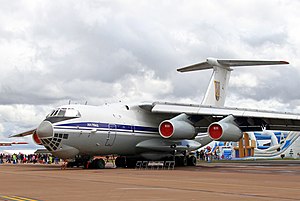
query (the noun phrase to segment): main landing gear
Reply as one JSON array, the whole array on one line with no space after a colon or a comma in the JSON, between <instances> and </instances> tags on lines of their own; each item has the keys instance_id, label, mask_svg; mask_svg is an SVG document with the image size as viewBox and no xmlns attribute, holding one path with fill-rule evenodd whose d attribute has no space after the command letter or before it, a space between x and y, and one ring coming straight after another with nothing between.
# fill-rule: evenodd
<instances>
[{"instance_id":1,"label":"main landing gear","mask_svg":"<svg viewBox=\"0 0 300 201\"><path fill-rule=\"evenodd\" d=\"M178 153L177 150L174 150L173 155L173 160L175 160L175 166L196 166L197 160L197 159L194 155L190 155L187 151Z\"/></svg>"},{"instance_id":2,"label":"main landing gear","mask_svg":"<svg viewBox=\"0 0 300 201\"><path fill-rule=\"evenodd\" d=\"M174 161L175 159L175 166L196 166L196 161L197 163L196 157L193 155L186 155L182 156L182 155L180 156L170 157L162 159L163 162L168 161ZM122 156L118 157L117 157L115 161L115 164L117 168L132 168L136 167L137 160L138 161L148 161L147 159L143 159L139 158L140 159L134 158L129 158Z\"/></svg>"},{"instance_id":3,"label":"main landing gear","mask_svg":"<svg viewBox=\"0 0 300 201\"><path fill-rule=\"evenodd\" d=\"M197 163L196 157L192 155L188 156L176 156L175 159L175 166L196 166L196 161Z\"/></svg>"},{"instance_id":4,"label":"main landing gear","mask_svg":"<svg viewBox=\"0 0 300 201\"><path fill-rule=\"evenodd\" d=\"M96 158L92 159L90 157L86 157L82 156L80 157L76 157L75 160L76 161L68 162L67 167L82 167L86 169L104 169L106 164L104 159L100 158Z\"/></svg>"},{"instance_id":5,"label":"main landing gear","mask_svg":"<svg viewBox=\"0 0 300 201\"><path fill-rule=\"evenodd\" d=\"M102 158L93 158L86 156L77 156L74 161L70 162L68 162L67 167L82 167L86 169L104 169L106 164L105 160ZM193 155L189 155L185 153L181 153L177 154L174 152L173 156L167 157L161 159L161 162L170 161L175 161L175 166L196 166L196 157ZM151 160L140 158L134 158L122 156L120 156L115 159L115 166L119 168L132 168L136 167L137 160L138 161L151 161Z\"/></svg>"},{"instance_id":6,"label":"main landing gear","mask_svg":"<svg viewBox=\"0 0 300 201\"><path fill-rule=\"evenodd\" d=\"M117 157L115 161L115 162L116 167L127 168L125 167L130 168L134 168L136 165L137 159L133 158L129 158L121 156L119 157Z\"/></svg>"}]
</instances>

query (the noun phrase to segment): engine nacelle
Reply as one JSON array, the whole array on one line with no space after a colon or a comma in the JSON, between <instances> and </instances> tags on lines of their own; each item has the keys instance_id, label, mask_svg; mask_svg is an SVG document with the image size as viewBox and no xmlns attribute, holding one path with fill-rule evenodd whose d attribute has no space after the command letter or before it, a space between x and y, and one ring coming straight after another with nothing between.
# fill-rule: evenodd
<instances>
[{"instance_id":1,"label":"engine nacelle","mask_svg":"<svg viewBox=\"0 0 300 201\"><path fill-rule=\"evenodd\" d=\"M190 139L194 137L196 133L195 128L190 122L189 123L188 116L185 114L181 114L169 120L166 120L160 123L159 128L159 132L162 137L166 139Z\"/></svg>"},{"instance_id":2,"label":"engine nacelle","mask_svg":"<svg viewBox=\"0 0 300 201\"><path fill-rule=\"evenodd\" d=\"M233 122L234 118L233 116L228 116L220 121L212 123L208 128L208 134L212 140L225 141L237 141L241 138L243 133L242 132L238 126Z\"/></svg>"}]
</instances>

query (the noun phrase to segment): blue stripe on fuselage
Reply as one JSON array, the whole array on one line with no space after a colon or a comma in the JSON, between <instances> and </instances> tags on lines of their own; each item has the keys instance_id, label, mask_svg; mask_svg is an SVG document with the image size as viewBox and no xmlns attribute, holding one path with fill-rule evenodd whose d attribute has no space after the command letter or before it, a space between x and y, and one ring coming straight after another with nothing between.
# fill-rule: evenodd
<instances>
[{"instance_id":1,"label":"blue stripe on fuselage","mask_svg":"<svg viewBox=\"0 0 300 201\"><path fill-rule=\"evenodd\" d=\"M108 129L113 130L113 129L118 130L127 130L152 132L158 132L158 128L152 127L136 126L120 124L111 124L105 123L87 122L79 122L77 123L71 123L55 125L56 128L57 126L64 127L74 127L76 128L81 127L93 129L96 128Z\"/></svg>"}]
</instances>

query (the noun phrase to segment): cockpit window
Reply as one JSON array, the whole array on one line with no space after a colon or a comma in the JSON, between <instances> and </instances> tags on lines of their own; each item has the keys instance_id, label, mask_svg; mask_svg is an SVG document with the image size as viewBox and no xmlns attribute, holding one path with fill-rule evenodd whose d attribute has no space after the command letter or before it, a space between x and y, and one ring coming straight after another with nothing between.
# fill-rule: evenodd
<instances>
[{"instance_id":1,"label":"cockpit window","mask_svg":"<svg viewBox=\"0 0 300 201\"><path fill-rule=\"evenodd\" d=\"M55 110L55 113L54 111L53 116L56 116L59 111L60 110Z\"/></svg>"},{"instance_id":2,"label":"cockpit window","mask_svg":"<svg viewBox=\"0 0 300 201\"><path fill-rule=\"evenodd\" d=\"M56 110L54 110L49 114L48 113L47 117L50 116L54 115L54 114Z\"/></svg>"},{"instance_id":3,"label":"cockpit window","mask_svg":"<svg viewBox=\"0 0 300 201\"><path fill-rule=\"evenodd\" d=\"M68 117L81 117L81 114L79 113L80 112L72 108L68 108L65 112L65 115L63 116Z\"/></svg>"},{"instance_id":4,"label":"cockpit window","mask_svg":"<svg viewBox=\"0 0 300 201\"><path fill-rule=\"evenodd\" d=\"M64 116L66 112L66 109L60 109L57 115L58 116Z\"/></svg>"},{"instance_id":5,"label":"cockpit window","mask_svg":"<svg viewBox=\"0 0 300 201\"><path fill-rule=\"evenodd\" d=\"M50 113L47 117L75 117L73 118L77 117L80 117L81 115L78 111L73 108L59 108L55 110Z\"/></svg>"}]
</instances>

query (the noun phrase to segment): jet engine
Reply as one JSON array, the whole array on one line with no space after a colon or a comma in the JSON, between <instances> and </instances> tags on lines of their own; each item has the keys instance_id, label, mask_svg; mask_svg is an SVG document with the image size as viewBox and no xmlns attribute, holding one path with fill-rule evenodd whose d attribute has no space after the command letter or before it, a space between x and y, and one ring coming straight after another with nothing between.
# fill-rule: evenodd
<instances>
[{"instance_id":1,"label":"jet engine","mask_svg":"<svg viewBox=\"0 0 300 201\"><path fill-rule=\"evenodd\" d=\"M162 137L166 139L190 139L194 137L196 133L195 128L188 119L188 117L187 115L183 113L169 120L166 120L160 123L159 128L159 132Z\"/></svg>"},{"instance_id":2,"label":"jet engine","mask_svg":"<svg viewBox=\"0 0 300 201\"><path fill-rule=\"evenodd\" d=\"M242 132L239 127L235 124L234 119L235 118L231 115L223 119L218 122L215 122L211 124L210 125L208 128L208 134L212 140L225 141L238 141L242 136Z\"/></svg>"}]
</instances>

